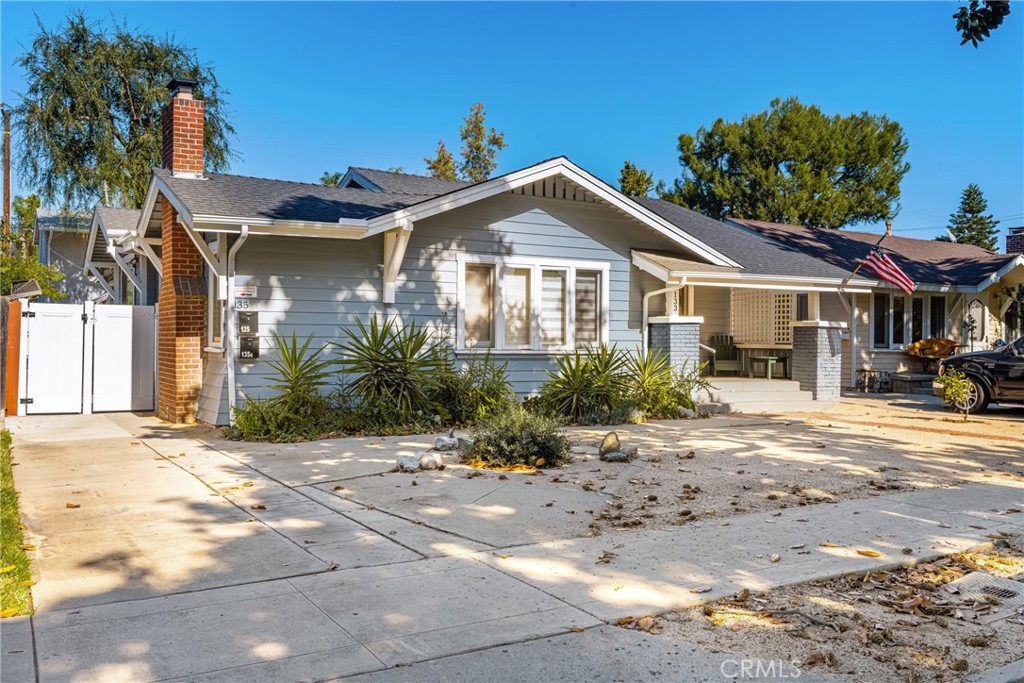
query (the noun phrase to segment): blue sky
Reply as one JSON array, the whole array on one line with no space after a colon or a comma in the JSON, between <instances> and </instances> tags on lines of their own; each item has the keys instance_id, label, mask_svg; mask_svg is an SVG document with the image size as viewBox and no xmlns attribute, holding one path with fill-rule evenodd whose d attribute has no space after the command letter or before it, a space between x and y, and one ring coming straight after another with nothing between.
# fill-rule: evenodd
<instances>
[{"instance_id":1,"label":"blue sky","mask_svg":"<svg viewBox=\"0 0 1024 683\"><path fill-rule=\"evenodd\" d=\"M230 112L238 134L232 173L315 182L323 171L355 165L421 172L439 137L457 148L459 122L472 102L483 101L491 124L505 131L509 146L500 156L499 173L562 154L614 185L625 158L653 171L658 180L678 177L676 137L722 117L730 121L766 109L772 98L793 95L830 113L872 112L900 121L910 142L896 231L911 237L940 235L967 182L980 184L1002 229L1024 222L1024 5L978 49L960 45L950 18L958 2L558 3L146 3L25 3L2 1L2 98L12 103L26 84L13 60L33 38L36 13L47 27L56 27L72 8L82 7L91 18L117 17L144 31L173 33L215 66L220 81L230 92Z\"/></svg>"}]
</instances>

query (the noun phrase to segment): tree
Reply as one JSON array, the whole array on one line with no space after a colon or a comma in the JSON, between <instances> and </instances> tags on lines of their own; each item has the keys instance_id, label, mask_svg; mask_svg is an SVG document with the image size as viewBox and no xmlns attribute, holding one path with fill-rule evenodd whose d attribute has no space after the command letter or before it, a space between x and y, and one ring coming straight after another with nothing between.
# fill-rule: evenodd
<instances>
[{"instance_id":1,"label":"tree","mask_svg":"<svg viewBox=\"0 0 1024 683\"><path fill-rule=\"evenodd\" d=\"M109 31L102 23L90 23L81 11L68 15L67 24L57 31L49 31L39 21L39 31L28 50L15 61L25 71L28 87L15 111L15 125L20 131L18 166L28 183L35 187L44 202L82 209L96 201L106 183L118 204L138 208L144 200L152 167L161 164L161 110L170 98L165 84L174 76L199 80L196 97L205 101L205 162L209 171L225 170L232 155L229 139L235 132L226 119L224 93L209 65L201 64L195 51L169 36L158 37L130 31L126 25L115 24Z\"/></svg>"},{"instance_id":2,"label":"tree","mask_svg":"<svg viewBox=\"0 0 1024 683\"><path fill-rule=\"evenodd\" d=\"M436 153L433 159L425 156L424 160L427 164L428 174L435 178L445 180L457 180L457 166L454 157L448 150L443 140L439 140Z\"/></svg>"},{"instance_id":3,"label":"tree","mask_svg":"<svg viewBox=\"0 0 1024 683\"><path fill-rule=\"evenodd\" d=\"M654 187L653 174L645 169L637 168L629 160L625 161L619 177L620 190L626 195L636 197L646 197Z\"/></svg>"},{"instance_id":4,"label":"tree","mask_svg":"<svg viewBox=\"0 0 1024 683\"><path fill-rule=\"evenodd\" d=\"M31 242L31 234L19 231L4 235L0 239L0 295L10 295L14 283L32 279L36 280L44 296L57 300L65 298L66 294L58 290L55 285L65 277L56 267L41 264L38 258L38 248Z\"/></svg>"},{"instance_id":5,"label":"tree","mask_svg":"<svg viewBox=\"0 0 1024 683\"><path fill-rule=\"evenodd\" d=\"M901 125L884 117L864 113L847 116L825 116L817 106L805 106L795 98L772 100L769 110L745 117L739 122L715 121L710 129L701 127L695 135L680 134L678 146L683 173L670 190L659 182L658 193L663 198L718 219L733 217L799 224L824 228L837 228L847 224L891 218L899 210L900 182L910 167L903 159L908 147Z\"/></svg>"},{"instance_id":6,"label":"tree","mask_svg":"<svg viewBox=\"0 0 1024 683\"><path fill-rule=\"evenodd\" d=\"M433 177L448 180L459 179L475 183L487 180L497 166L496 155L507 146L503 133L492 127L488 130L486 126L486 113L482 103L477 102L471 105L469 113L463 120L460 130L462 162L457 164L453 156L447 149L443 140L439 140L435 158L425 157L429 174Z\"/></svg>"},{"instance_id":7,"label":"tree","mask_svg":"<svg viewBox=\"0 0 1024 683\"><path fill-rule=\"evenodd\" d=\"M38 195L32 194L27 197L21 196L15 196L12 202L13 215L14 221L13 228L22 232L34 233L35 225L36 210L40 207L41 203Z\"/></svg>"},{"instance_id":8,"label":"tree","mask_svg":"<svg viewBox=\"0 0 1024 683\"><path fill-rule=\"evenodd\" d=\"M998 235L997 226L999 221L993 219L993 214L984 215L987 208L987 201L984 197L981 189L977 184L971 183L962 191L960 203L958 210L950 215L950 222L947 228L955 241L962 244L969 244L991 251L995 251L997 247ZM936 239L942 241L950 241L949 237L944 236Z\"/></svg>"},{"instance_id":9,"label":"tree","mask_svg":"<svg viewBox=\"0 0 1024 683\"><path fill-rule=\"evenodd\" d=\"M325 171L322 175L319 181L321 185L333 187L339 187L344 174L340 172L329 172Z\"/></svg>"},{"instance_id":10,"label":"tree","mask_svg":"<svg viewBox=\"0 0 1024 683\"><path fill-rule=\"evenodd\" d=\"M967 6L962 6L952 16L956 21L956 30L961 33L962 37L961 45L971 42L975 48L990 35L990 31L1000 26L1005 18L1010 13L1009 0L986 0L982 3L977 0L971 0Z\"/></svg>"}]
</instances>

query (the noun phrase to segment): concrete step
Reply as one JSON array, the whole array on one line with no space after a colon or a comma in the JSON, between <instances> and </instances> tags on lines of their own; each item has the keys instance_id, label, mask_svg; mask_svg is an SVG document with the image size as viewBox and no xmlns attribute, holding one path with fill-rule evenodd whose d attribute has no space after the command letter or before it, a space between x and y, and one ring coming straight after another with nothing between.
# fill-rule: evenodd
<instances>
[{"instance_id":1,"label":"concrete step","mask_svg":"<svg viewBox=\"0 0 1024 683\"><path fill-rule=\"evenodd\" d=\"M826 410L835 405L836 402L807 400L789 401L765 401L756 402L712 402L698 404L698 412L713 414L768 414L814 412Z\"/></svg>"},{"instance_id":2,"label":"concrete step","mask_svg":"<svg viewBox=\"0 0 1024 683\"><path fill-rule=\"evenodd\" d=\"M813 396L811 392L798 389L778 392L773 391L715 390L701 394L713 402L735 402L733 403L776 401L784 402L804 400L812 400Z\"/></svg>"},{"instance_id":3,"label":"concrete step","mask_svg":"<svg viewBox=\"0 0 1024 683\"><path fill-rule=\"evenodd\" d=\"M754 378L750 379L742 378L719 378L709 377L708 382L718 390L725 391L765 391L776 392L799 391L799 382L792 380L776 379L770 380Z\"/></svg>"}]
</instances>

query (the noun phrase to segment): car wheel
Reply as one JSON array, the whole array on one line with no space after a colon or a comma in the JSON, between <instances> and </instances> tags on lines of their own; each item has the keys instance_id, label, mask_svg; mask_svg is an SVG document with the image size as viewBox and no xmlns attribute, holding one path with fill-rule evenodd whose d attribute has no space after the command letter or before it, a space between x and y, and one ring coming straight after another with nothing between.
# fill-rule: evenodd
<instances>
[{"instance_id":1,"label":"car wheel","mask_svg":"<svg viewBox=\"0 0 1024 683\"><path fill-rule=\"evenodd\" d=\"M987 406L990 400L985 387L976 380L972 378L970 380L970 387L968 399L956 406L958 410L962 411L966 410L970 413L976 413L984 410Z\"/></svg>"}]
</instances>

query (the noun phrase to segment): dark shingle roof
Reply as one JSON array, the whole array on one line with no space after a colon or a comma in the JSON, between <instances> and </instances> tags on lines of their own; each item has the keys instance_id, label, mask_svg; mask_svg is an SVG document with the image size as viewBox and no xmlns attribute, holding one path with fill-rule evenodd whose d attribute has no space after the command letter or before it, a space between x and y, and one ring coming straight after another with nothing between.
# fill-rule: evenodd
<instances>
[{"instance_id":1,"label":"dark shingle roof","mask_svg":"<svg viewBox=\"0 0 1024 683\"><path fill-rule=\"evenodd\" d=\"M776 243L740 228L728 225L672 203L657 199L644 198L633 199L694 237L722 253L742 266L745 273L793 277L809 277L833 279L847 277L851 272L809 256L796 249Z\"/></svg>"},{"instance_id":2,"label":"dark shingle roof","mask_svg":"<svg viewBox=\"0 0 1024 683\"><path fill-rule=\"evenodd\" d=\"M97 206L96 211L105 228L108 232L113 231L130 231L136 228L141 212L140 210L132 209Z\"/></svg>"},{"instance_id":3,"label":"dark shingle roof","mask_svg":"<svg viewBox=\"0 0 1024 683\"><path fill-rule=\"evenodd\" d=\"M153 170L185 204L193 215L209 215L303 221L334 222L341 218L359 219L372 217L400 209L428 199L435 195L404 194L332 187L314 184L222 174L209 173L201 179L175 177L165 169Z\"/></svg>"},{"instance_id":4,"label":"dark shingle roof","mask_svg":"<svg viewBox=\"0 0 1024 683\"><path fill-rule=\"evenodd\" d=\"M433 195L439 195L473 184L468 182L443 180L426 176L358 167L350 167L351 171L358 173L379 187L385 192L404 194Z\"/></svg>"},{"instance_id":5,"label":"dark shingle roof","mask_svg":"<svg viewBox=\"0 0 1024 683\"><path fill-rule=\"evenodd\" d=\"M994 254L975 246L940 241L909 238L894 235L885 238L881 246L915 283L946 285L976 285L1013 259L1014 255ZM758 221L734 219L735 222L820 260L851 271L860 263L882 235L855 231L822 229Z\"/></svg>"}]
</instances>

